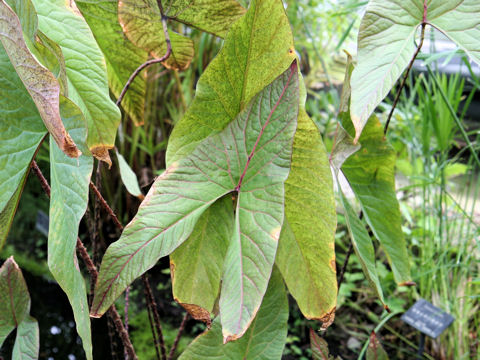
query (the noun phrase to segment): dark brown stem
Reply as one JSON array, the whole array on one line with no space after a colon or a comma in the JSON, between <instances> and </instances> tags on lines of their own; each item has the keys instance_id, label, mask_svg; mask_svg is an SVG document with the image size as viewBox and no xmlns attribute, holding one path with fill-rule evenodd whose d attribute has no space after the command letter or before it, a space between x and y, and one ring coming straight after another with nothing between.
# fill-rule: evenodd
<instances>
[{"instance_id":1,"label":"dark brown stem","mask_svg":"<svg viewBox=\"0 0 480 360\"><path fill-rule=\"evenodd\" d=\"M416 51L409 64L407 68L403 78L400 86L395 97L394 102L391 109L386 122L384 129L384 134L386 135L388 131L389 124L400 97L402 91L406 83L409 74L414 62L418 55L423 45L425 34L425 28L427 23L423 22L421 25L421 32L420 41L417 47ZM424 19L426 19L426 10L424 10Z\"/></svg>"},{"instance_id":2,"label":"dark brown stem","mask_svg":"<svg viewBox=\"0 0 480 360\"><path fill-rule=\"evenodd\" d=\"M185 328L186 323L189 317L189 315L190 314L186 313L183 319L179 328L178 332L171 349L169 354L167 360L172 360L178 345L180 339L182 335Z\"/></svg>"},{"instance_id":3,"label":"dark brown stem","mask_svg":"<svg viewBox=\"0 0 480 360\"><path fill-rule=\"evenodd\" d=\"M152 59L147 61L141 65L132 73L124 87L121 93L116 102L117 107L121 103L124 97L130 86L142 70L149 66L153 64L160 63L168 59L171 54L172 50L170 38L168 33L167 22L167 17L164 16L163 12L163 8L160 0L158 2L161 15L161 20L165 38L165 40L167 47L165 55L160 58L156 59Z\"/></svg>"},{"instance_id":4,"label":"dark brown stem","mask_svg":"<svg viewBox=\"0 0 480 360\"><path fill-rule=\"evenodd\" d=\"M123 230L123 226L118 219L118 218L114 212L103 197L98 189L93 182L90 182L90 188L92 189L103 208L105 209L118 229L121 231Z\"/></svg>"},{"instance_id":5,"label":"dark brown stem","mask_svg":"<svg viewBox=\"0 0 480 360\"><path fill-rule=\"evenodd\" d=\"M144 286L147 305L151 310L153 316L155 327L156 332L158 336L158 342L160 346L161 354L161 358L165 360L167 359L166 352L166 348L165 344L161 325L156 303L153 294L147 275L143 273L142 279Z\"/></svg>"},{"instance_id":6,"label":"dark brown stem","mask_svg":"<svg viewBox=\"0 0 480 360\"><path fill-rule=\"evenodd\" d=\"M111 316L114 321L116 328L129 355L130 359L137 359L133 346L126 332L122 321L114 305L112 305L109 310L109 316ZM92 281L98 277L98 272L85 247L78 236L76 246L77 251L84 261L86 266L90 273ZM35 160L33 160L31 166L32 169L38 178L47 196L50 198L51 190L50 186L44 176Z\"/></svg>"},{"instance_id":7,"label":"dark brown stem","mask_svg":"<svg viewBox=\"0 0 480 360\"><path fill-rule=\"evenodd\" d=\"M343 265L340 272L339 277L337 284L337 291L341 290L340 289L340 287L344 279L344 277L349 260L353 250L353 244L354 243L350 242Z\"/></svg>"},{"instance_id":8,"label":"dark brown stem","mask_svg":"<svg viewBox=\"0 0 480 360\"><path fill-rule=\"evenodd\" d=\"M110 316L114 322L116 328L121 338L126 352L127 352L129 359L133 360L137 359L133 346L131 342L128 334L125 328L121 318L116 308L112 305L108 311L108 316Z\"/></svg>"},{"instance_id":9,"label":"dark brown stem","mask_svg":"<svg viewBox=\"0 0 480 360\"><path fill-rule=\"evenodd\" d=\"M124 316L124 324L125 330L127 333L128 336L128 330L129 326L128 319L129 297L130 287L129 285L126 289L125 294ZM128 353L126 349L125 348L124 355L125 360L128 360Z\"/></svg>"},{"instance_id":10,"label":"dark brown stem","mask_svg":"<svg viewBox=\"0 0 480 360\"><path fill-rule=\"evenodd\" d=\"M156 353L156 359L158 360L162 360L160 354L158 339L158 337L155 330L155 326L154 324L152 312L150 307L147 302L147 312L149 321L155 349Z\"/></svg>"}]
</instances>

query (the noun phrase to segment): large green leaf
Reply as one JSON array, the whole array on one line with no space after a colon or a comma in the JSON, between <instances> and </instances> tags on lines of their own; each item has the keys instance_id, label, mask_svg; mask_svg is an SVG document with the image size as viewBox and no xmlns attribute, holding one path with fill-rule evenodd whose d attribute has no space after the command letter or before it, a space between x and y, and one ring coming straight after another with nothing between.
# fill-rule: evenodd
<instances>
[{"instance_id":1,"label":"large green leaf","mask_svg":"<svg viewBox=\"0 0 480 360\"><path fill-rule=\"evenodd\" d=\"M139 66L147 60L148 54L135 46L124 37L121 26L118 21L118 1L114 0L76 0L76 4L90 27L100 48L105 56L106 61L109 85L114 95L118 97L130 76L136 69ZM122 106L136 125L141 125L144 121L144 109L146 86L146 78L142 76L137 76L131 85L122 102Z\"/></svg>"},{"instance_id":2,"label":"large green leaf","mask_svg":"<svg viewBox=\"0 0 480 360\"><path fill-rule=\"evenodd\" d=\"M207 137L224 129L227 124L231 122L253 97L268 84L287 69L295 57L291 29L281 0L252 1L248 13L231 26L222 49L216 57L209 65L196 85L196 93L195 98L185 115L175 127L170 137L167 152L167 164L180 159L193 151L200 142Z\"/></svg>"},{"instance_id":3,"label":"large green leaf","mask_svg":"<svg viewBox=\"0 0 480 360\"><path fill-rule=\"evenodd\" d=\"M0 212L4 209L17 191L24 178L33 157L44 136L47 132L34 103L17 74L1 44L0 45L0 157L0 185Z\"/></svg>"},{"instance_id":4,"label":"large green leaf","mask_svg":"<svg viewBox=\"0 0 480 360\"><path fill-rule=\"evenodd\" d=\"M235 0L202 0L198 1L184 0L166 0L164 6L168 11L167 16L170 18L188 25L195 27L223 38L227 33L231 25L240 17L245 13L245 9Z\"/></svg>"},{"instance_id":5,"label":"large green leaf","mask_svg":"<svg viewBox=\"0 0 480 360\"><path fill-rule=\"evenodd\" d=\"M227 341L242 335L253 319L259 307L267 286L273 264L284 215L284 183L289 173L293 136L295 132L299 97L297 65L294 61L289 69L252 99L247 108L219 134L212 135L201 143L192 154L170 165L167 169L155 182L132 222L126 227L120 239L109 247L103 259L92 307L92 316L101 316L132 281L153 266L159 258L169 254L188 238L201 214L220 197L232 192L238 193L235 217L235 228L225 260L220 303L220 310L224 336Z\"/></svg>"},{"instance_id":6,"label":"large green leaf","mask_svg":"<svg viewBox=\"0 0 480 360\"><path fill-rule=\"evenodd\" d=\"M407 284L411 282L409 260L401 224L401 216L395 190L395 176L394 171L396 155L394 150L384 137L383 129L377 117L372 116L360 137L361 149L345 161L341 168L361 205L366 221L371 228L375 236L380 242L385 252L392 269L395 279L400 284ZM345 126L347 131L353 132L352 124L347 122Z\"/></svg>"},{"instance_id":7,"label":"large green leaf","mask_svg":"<svg viewBox=\"0 0 480 360\"><path fill-rule=\"evenodd\" d=\"M167 48L160 12L156 0L119 0L118 7L119 20L125 34L135 45L147 51L157 58L160 58L165 55ZM178 70L182 70L188 67L194 55L194 48L192 40L175 32L169 30L169 34L172 50L170 57L162 63L167 67Z\"/></svg>"},{"instance_id":8,"label":"large green leaf","mask_svg":"<svg viewBox=\"0 0 480 360\"><path fill-rule=\"evenodd\" d=\"M304 316L310 319L322 320L326 324L333 322L337 295L335 263L334 240L336 225L336 216L331 173L325 149L318 130L304 110L300 110L297 129L294 140L291 171L285 186L286 203L285 208L286 218L280 239L276 263L282 274L290 292L297 302Z\"/></svg>"},{"instance_id":9,"label":"large green leaf","mask_svg":"<svg viewBox=\"0 0 480 360\"><path fill-rule=\"evenodd\" d=\"M51 140L50 145L51 189L49 236L48 241L48 265L53 276L67 295L72 307L78 333L82 339L87 358L92 360L92 351L90 322L85 283L82 275L78 267L78 262L76 254L76 246L79 224L86 210L88 199L89 182L93 166L93 159L86 146L86 126L85 119L76 105L69 100L62 97L62 103L61 110L65 125L84 154L77 159L71 159L65 156Z\"/></svg>"},{"instance_id":10,"label":"large green leaf","mask_svg":"<svg viewBox=\"0 0 480 360\"><path fill-rule=\"evenodd\" d=\"M68 81L68 97L80 107L87 121L88 129L88 135L87 144L93 155L101 160L112 163L107 150L113 148L116 133L120 120L120 111L110 99L107 78L105 59L95 40L93 35L83 17L74 9L69 7L69 2L62 0L32 0L38 13L40 30L53 40L60 45L65 58Z\"/></svg>"},{"instance_id":11,"label":"large green leaf","mask_svg":"<svg viewBox=\"0 0 480 360\"><path fill-rule=\"evenodd\" d=\"M242 338L224 345L222 340L222 331L220 322L218 318L213 322L211 329L197 337L182 354L179 359L182 360L194 360L213 359L224 360L228 359L233 360L241 359L246 360L273 360L281 358L287 334L288 307L288 303L283 282L279 272L274 270L272 274L267 292L258 313L249 329Z\"/></svg>"},{"instance_id":12,"label":"large green leaf","mask_svg":"<svg viewBox=\"0 0 480 360\"><path fill-rule=\"evenodd\" d=\"M389 1L379 0L370 0L361 24L358 41L358 65L353 73L351 86L352 90L351 116L355 127L357 140L368 119L378 104L383 100L406 67L414 55L416 48L414 41L420 25L424 22L440 30L470 55L473 60L480 64L480 3L476 0L393 0Z\"/></svg>"},{"instance_id":13,"label":"large green leaf","mask_svg":"<svg viewBox=\"0 0 480 360\"><path fill-rule=\"evenodd\" d=\"M38 322L34 318L30 316L26 316L24 320L18 325L17 331L16 338L12 354L12 360L34 360L38 359L39 353L39 331Z\"/></svg>"},{"instance_id":14,"label":"large green leaf","mask_svg":"<svg viewBox=\"0 0 480 360\"><path fill-rule=\"evenodd\" d=\"M30 298L26 284L20 269L12 257L9 257L0 268L0 304L3 304L0 308L0 348L4 341L11 331L13 331L24 319L29 316L30 308Z\"/></svg>"},{"instance_id":15,"label":"large green leaf","mask_svg":"<svg viewBox=\"0 0 480 360\"><path fill-rule=\"evenodd\" d=\"M214 306L219 295L223 267L223 263L234 228L233 206L231 196L228 195L216 202L204 212L197 222L188 240L178 247L170 256L170 264L172 280L172 288L174 299L184 307L195 319L210 322L210 314L214 311Z\"/></svg>"},{"instance_id":16,"label":"large green leaf","mask_svg":"<svg viewBox=\"0 0 480 360\"><path fill-rule=\"evenodd\" d=\"M36 105L44 124L59 146L66 154L72 157L78 157L80 154L74 142L64 128L60 115L59 105L60 85L58 81L52 73L40 63L30 50L25 41L20 20L15 13L4 0L0 0L0 40L12 63L17 73ZM29 37L34 37L37 33L31 33ZM28 22L31 22L31 16L28 16Z\"/></svg>"},{"instance_id":17,"label":"large green leaf","mask_svg":"<svg viewBox=\"0 0 480 360\"><path fill-rule=\"evenodd\" d=\"M372 287L376 292L381 302L386 306L384 301L382 288L379 280L375 260L375 250L373 246L372 240L366 229L366 224L358 218L356 213L347 199L339 185L338 185L341 202L345 212L344 213L347 226L353 246L355 252L360 262L363 271L367 279Z\"/></svg>"}]
</instances>

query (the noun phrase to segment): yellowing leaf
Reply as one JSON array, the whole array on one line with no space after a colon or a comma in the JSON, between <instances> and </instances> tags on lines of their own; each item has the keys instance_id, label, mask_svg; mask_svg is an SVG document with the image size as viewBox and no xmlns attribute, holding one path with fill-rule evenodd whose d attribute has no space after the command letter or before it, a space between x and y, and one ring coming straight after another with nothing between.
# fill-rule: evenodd
<instances>
[{"instance_id":1,"label":"yellowing leaf","mask_svg":"<svg viewBox=\"0 0 480 360\"><path fill-rule=\"evenodd\" d=\"M205 210L221 197L233 192L238 194L234 229L225 260L220 303L220 313L224 339L228 341L241 337L255 317L266 290L272 269L284 214L284 183L289 173L293 138L298 114L299 91L297 66L295 61L289 69L253 98L249 105L221 132L208 137L188 156L174 163L156 180L132 222L126 227L120 239L109 247L103 259L92 306L92 316L100 316L134 279L156 264L159 258L169 254L190 236L196 223Z\"/></svg>"},{"instance_id":2,"label":"yellowing leaf","mask_svg":"<svg viewBox=\"0 0 480 360\"><path fill-rule=\"evenodd\" d=\"M160 12L156 0L119 0L118 7L119 20L125 34L132 43L150 53L156 58L160 58L165 55L167 48ZM193 40L169 30L169 36L171 41L172 51L170 57L162 63L169 68L178 70L182 70L188 67L193 57L194 53Z\"/></svg>"},{"instance_id":3,"label":"yellowing leaf","mask_svg":"<svg viewBox=\"0 0 480 360\"><path fill-rule=\"evenodd\" d=\"M59 104L60 86L57 80L53 74L41 64L37 60L28 47L23 36L23 32L19 19L10 7L6 4L4 0L0 0L0 39L16 71L36 105L43 121L46 127L57 143L61 150L71 157L78 157L81 153L78 149L68 133L66 132L60 116Z\"/></svg>"}]
</instances>

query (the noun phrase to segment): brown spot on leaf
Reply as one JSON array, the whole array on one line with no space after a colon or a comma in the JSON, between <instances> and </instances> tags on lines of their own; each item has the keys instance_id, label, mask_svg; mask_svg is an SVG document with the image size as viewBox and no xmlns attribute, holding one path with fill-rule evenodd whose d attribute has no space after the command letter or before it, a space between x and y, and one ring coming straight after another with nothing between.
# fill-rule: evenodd
<instances>
[{"instance_id":1,"label":"brown spot on leaf","mask_svg":"<svg viewBox=\"0 0 480 360\"><path fill-rule=\"evenodd\" d=\"M334 258L330 260L330 266L335 273L336 273L336 265L335 258Z\"/></svg>"},{"instance_id":2,"label":"brown spot on leaf","mask_svg":"<svg viewBox=\"0 0 480 360\"><path fill-rule=\"evenodd\" d=\"M398 285L400 286L416 286L416 283L413 281L405 281L407 282L403 282Z\"/></svg>"}]
</instances>

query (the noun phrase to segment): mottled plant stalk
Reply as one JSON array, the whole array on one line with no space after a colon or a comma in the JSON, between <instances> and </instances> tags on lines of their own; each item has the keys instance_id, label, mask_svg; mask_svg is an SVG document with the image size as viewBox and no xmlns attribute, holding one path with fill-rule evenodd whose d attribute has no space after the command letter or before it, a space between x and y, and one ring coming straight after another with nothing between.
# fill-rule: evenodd
<instances>
[{"instance_id":1,"label":"mottled plant stalk","mask_svg":"<svg viewBox=\"0 0 480 360\"><path fill-rule=\"evenodd\" d=\"M183 318L176 337L173 344L168 356L167 360L172 360L178 345L180 339L184 331L185 327L186 324L189 317L188 311Z\"/></svg>"},{"instance_id":2,"label":"mottled plant stalk","mask_svg":"<svg viewBox=\"0 0 480 360\"><path fill-rule=\"evenodd\" d=\"M128 354L130 359L137 359L133 346L126 332L122 321L114 305L112 305L108 312L115 324L118 333ZM77 236L77 241L76 248L78 253L83 260L91 276L92 281L98 277L98 272L94 264L81 240ZM39 180L44 191L49 199L51 194L51 188L35 160L33 160L31 164L31 168Z\"/></svg>"},{"instance_id":3,"label":"mottled plant stalk","mask_svg":"<svg viewBox=\"0 0 480 360\"><path fill-rule=\"evenodd\" d=\"M128 322L128 315L129 301L129 297L130 287L129 285L126 289L125 294L124 317L124 326L127 333L128 334L129 323ZM125 360L128 360L128 353L125 348L124 352L124 356Z\"/></svg>"}]
</instances>

